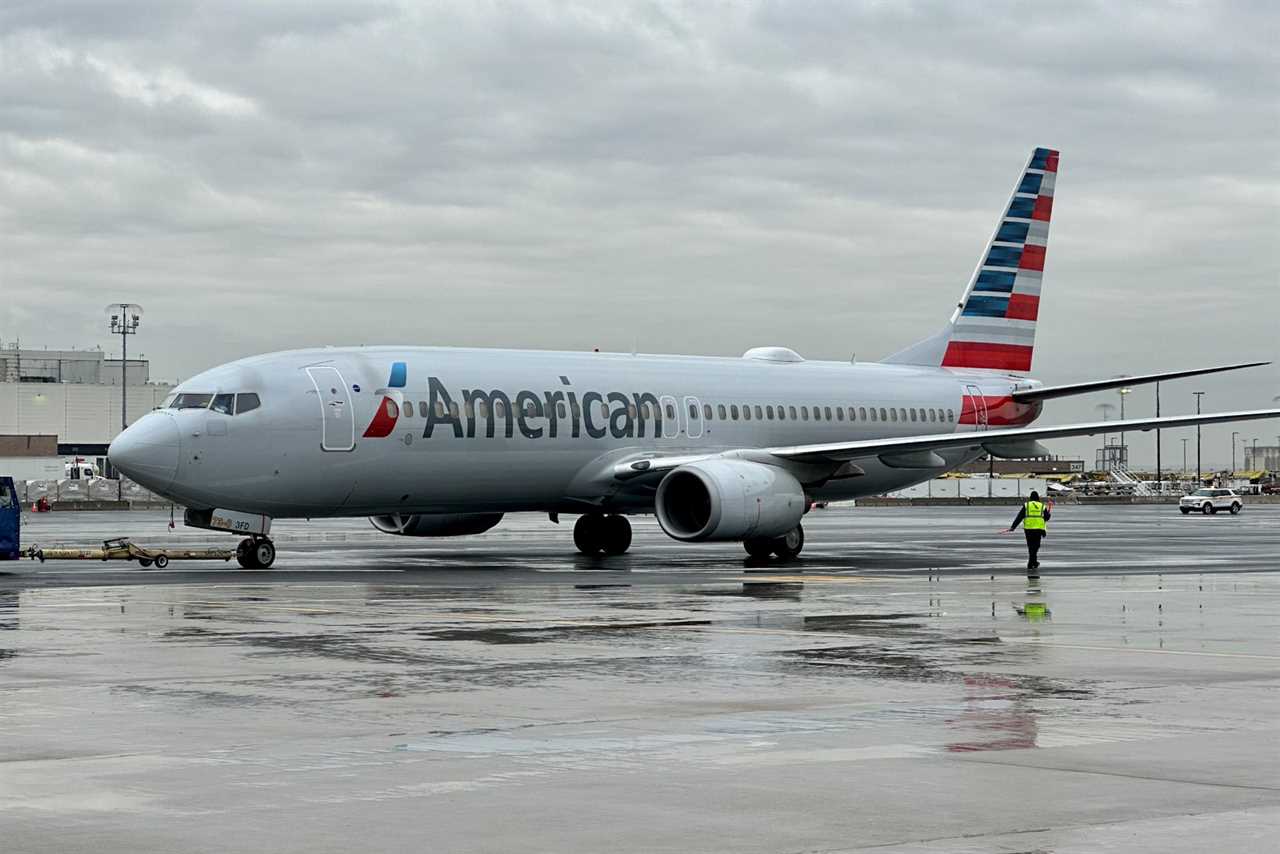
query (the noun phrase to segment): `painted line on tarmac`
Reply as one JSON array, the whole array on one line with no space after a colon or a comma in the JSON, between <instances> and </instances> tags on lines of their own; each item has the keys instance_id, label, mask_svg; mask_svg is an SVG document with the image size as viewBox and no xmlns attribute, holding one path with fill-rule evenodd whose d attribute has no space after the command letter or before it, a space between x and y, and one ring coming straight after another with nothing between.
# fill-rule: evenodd
<instances>
[{"instance_id":1,"label":"painted line on tarmac","mask_svg":"<svg viewBox=\"0 0 1280 854\"><path fill-rule=\"evenodd\" d=\"M1130 652L1182 656L1234 658L1274 661L1280 660L1280 655L1275 655L1197 651L1087 645L1058 643L1030 637L1002 637L1004 643L1035 645L1056 648L1089 651Z\"/></svg>"}]
</instances>

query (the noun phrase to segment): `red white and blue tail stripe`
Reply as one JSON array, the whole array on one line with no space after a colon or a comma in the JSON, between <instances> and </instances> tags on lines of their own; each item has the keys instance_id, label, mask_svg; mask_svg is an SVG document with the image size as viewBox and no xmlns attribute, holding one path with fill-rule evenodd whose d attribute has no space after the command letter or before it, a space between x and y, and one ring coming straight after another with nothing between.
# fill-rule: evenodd
<instances>
[{"instance_id":1,"label":"red white and blue tail stripe","mask_svg":"<svg viewBox=\"0 0 1280 854\"><path fill-rule=\"evenodd\" d=\"M1036 147L1023 170L1006 209L946 329L942 333L890 357L887 362L940 365L944 367L994 369L1018 372L1030 371L1059 155L1059 151Z\"/></svg>"}]
</instances>

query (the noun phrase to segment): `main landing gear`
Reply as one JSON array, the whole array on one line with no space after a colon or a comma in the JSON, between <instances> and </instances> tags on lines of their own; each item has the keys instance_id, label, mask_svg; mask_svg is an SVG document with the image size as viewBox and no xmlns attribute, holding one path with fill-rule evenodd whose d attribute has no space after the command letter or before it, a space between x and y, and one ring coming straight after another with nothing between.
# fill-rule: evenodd
<instances>
[{"instance_id":1,"label":"main landing gear","mask_svg":"<svg viewBox=\"0 0 1280 854\"><path fill-rule=\"evenodd\" d=\"M773 538L753 538L744 541L744 548L751 557L761 559L767 558L772 554L783 560L791 559L799 555L804 545L804 533L801 525L797 525L794 529L779 537Z\"/></svg>"},{"instance_id":2,"label":"main landing gear","mask_svg":"<svg viewBox=\"0 0 1280 854\"><path fill-rule=\"evenodd\" d=\"M579 551L586 555L621 555L629 549L632 538L631 525L625 516L617 515L587 514L580 517L574 525L574 542Z\"/></svg>"},{"instance_id":3,"label":"main landing gear","mask_svg":"<svg viewBox=\"0 0 1280 854\"><path fill-rule=\"evenodd\" d=\"M250 537L241 541L237 546L235 555L238 562L244 569L266 569L272 565L276 556L276 550L271 540L264 537Z\"/></svg>"}]
</instances>

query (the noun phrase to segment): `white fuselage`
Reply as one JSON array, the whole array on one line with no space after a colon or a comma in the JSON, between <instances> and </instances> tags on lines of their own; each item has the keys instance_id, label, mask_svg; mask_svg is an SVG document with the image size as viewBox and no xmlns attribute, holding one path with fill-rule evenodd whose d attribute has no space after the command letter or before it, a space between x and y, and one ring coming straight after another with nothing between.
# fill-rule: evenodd
<instances>
[{"instance_id":1,"label":"white fuselage","mask_svg":"<svg viewBox=\"0 0 1280 854\"><path fill-rule=\"evenodd\" d=\"M180 385L176 395L258 394L260 407L230 415L207 408L155 410L131 428L133 441L149 443L151 464L133 473L142 484L191 507L232 509L278 517L515 511L580 512L593 506L618 512L652 512L652 490L629 491L612 482L612 466L637 457L942 433L1030 423L1040 411L1038 405L1013 404L1008 393L1034 384L1025 378L1001 373L892 365L803 361L786 351L769 350L760 357L733 358L408 347L372 347L294 351L249 358L207 371ZM813 487L813 498L838 499L875 494L927 479L977 457L977 450L944 451L945 467L891 469L874 458L858 463L864 473Z\"/></svg>"}]
</instances>

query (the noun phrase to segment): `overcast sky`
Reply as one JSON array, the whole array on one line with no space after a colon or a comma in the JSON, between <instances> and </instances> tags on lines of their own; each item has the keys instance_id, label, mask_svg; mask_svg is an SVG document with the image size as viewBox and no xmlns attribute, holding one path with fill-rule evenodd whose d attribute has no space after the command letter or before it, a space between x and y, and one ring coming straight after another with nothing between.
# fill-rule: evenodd
<instances>
[{"instance_id":1,"label":"overcast sky","mask_svg":"<svg viewBox=\"0 0 1280 854\"><path fill-rule=\"evenodd\" d=\"M1280 355L1280 15L1275 4L714 2L581 3L183 2L177 0L9 1L0 12L0 339L34 346L118 346L103 332L102 304L136 300L147 312L135 346L151 359L153 377L181 377L247 354L307 345L372 342L737 354L754 345L788 344L809 358L877 359L937 330L962 290L1032 146L1062 150L1034 366L1036 376L1057 382ZM1200 387L1208 409L1262 407L1280 394L1280 369L1164 385L1165 412L1189 411ZM1044 423L1094 418L1115 393L1050 403ZM1229 461L1229 428L1205 428L1206 461ZM1096 440L1055 441L1054 449L1092 459ZM1280 421L1235 427L1275 444ZM1165 462L1181 465L1180 433L1165 433ZM1128 397L1130 415L1151 411L1149 386ZM1147 436L1131 452L1139 463L1155 457Z\"/></svg>"}]
</instances>

